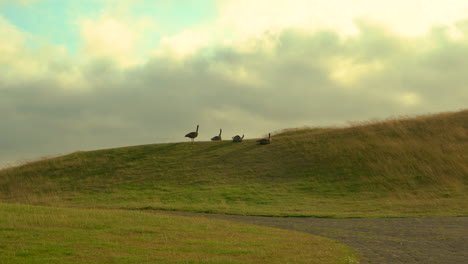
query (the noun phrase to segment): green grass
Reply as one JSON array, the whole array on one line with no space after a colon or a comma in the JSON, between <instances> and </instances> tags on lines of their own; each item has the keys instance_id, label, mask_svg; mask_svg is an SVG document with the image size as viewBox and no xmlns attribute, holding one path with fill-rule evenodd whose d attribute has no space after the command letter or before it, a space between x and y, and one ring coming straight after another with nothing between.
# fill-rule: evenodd
<instances>
[{"instance_id":1,"label":"green grass","mask_svg":"<svg viewBox=\"0 0 468 264\"><path fill-rule=\"evenodd\" d=\"M0 201L40 205L111 208L179 210L254 215L306 216L333 217L354 217L451 216L468 215L467 193L468 169L468 110L460 112L356 124L349 127L291 129L275 133L272 144L263 146L256 145L254 140L245 140L241 143L223 142L208 142L155 144L75 153L55 158L47 159L0 171Z\"/></svg>"},{"instance_id":2,"label":"green grass","mask_svg":"<svg viewBox=\"0 0 468 264\"><path fill-rule=\"evenodd\" d=\"M151 214L137 211L119 210L85 209L55 208L25 205L5 204L0 203L0 263L127 263L316 263L320 264L335 263L357 263L357 259L350 249L331 240L297 232L217 220Z\"/></svg>"},{"instance_id":3,"label":"green grass","mask_svg":"<svg viewBox=\"0 0 468 264\"><path fill-rule=\"evenodd\" d=\"M356 257L349 249L330 240L295 232L213 220L151 214L151 209L254 215L342 217L468 216L468 110L460 112L356 124L349 127L290 129L274 133L272 145L258 146L253 139L241 143L209 142L156 144L73 153L68 155L36 161L0 171L0 263L289 263L357 263Z\"/></svg>"}]
</instances>

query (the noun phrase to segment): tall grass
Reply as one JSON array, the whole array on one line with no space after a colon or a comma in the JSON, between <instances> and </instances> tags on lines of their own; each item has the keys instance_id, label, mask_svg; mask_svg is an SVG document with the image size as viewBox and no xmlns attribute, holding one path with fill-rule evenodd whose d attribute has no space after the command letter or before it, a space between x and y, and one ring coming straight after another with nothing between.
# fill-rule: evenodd
<instances>
[{"instance_id":1,"label":"tall grass","mask_svg":"<svg viewBox=\"0 0 468 264\"><path fill-rule=\"evenodd\" d=\"M34 204L118 208L148 208L261 215L303 215L329 217L441 215L467 215L468 150L468 110L451 113L359 123L346 127L289 129L274 134L272 144L264 146L256 145L254 140L246 140L238 144L226 141L208 142L156 144L76 153L46 160L34 162L0 171L0 199L6 202L18 202Z\"/></svg>"}]
</instances>

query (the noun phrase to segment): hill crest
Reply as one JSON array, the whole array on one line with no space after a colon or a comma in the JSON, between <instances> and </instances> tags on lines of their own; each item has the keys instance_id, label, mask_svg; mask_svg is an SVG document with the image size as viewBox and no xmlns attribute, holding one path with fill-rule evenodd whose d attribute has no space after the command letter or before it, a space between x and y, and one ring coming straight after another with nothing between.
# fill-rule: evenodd
<instances>
[{"instance_id":1,"label":"hill crest","mask_svg":"<svg viewBox=\"0 0 468 264\"><path fill-rule=\"evenodd\" d=\"M468 178L468 110L409 118L359 123L348 127L328 128L289 129L275 133L271 145L257 146L254 139L244 140L241 144L228 141L154 144L74 153L46 160L34 162L0 171L0 201L51 205L116 207L219 212L242 214L281 215L320 215L354 216L363 214L374 215L400 215L437 214L443 211L451 215L467 214L466 197ZM388 205L382 206L385 201L390 201Z\"/></svg>"}]
</instances>

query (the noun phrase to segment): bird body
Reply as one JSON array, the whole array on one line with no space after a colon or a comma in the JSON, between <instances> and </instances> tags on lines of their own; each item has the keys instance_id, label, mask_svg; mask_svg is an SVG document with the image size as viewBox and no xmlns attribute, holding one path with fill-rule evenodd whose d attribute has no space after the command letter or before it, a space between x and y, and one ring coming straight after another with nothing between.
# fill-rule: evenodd
<instances>
[{"instance_id":1,"label":"bird body","mask_svg":"<svg viewBox=\"0 0 468 264\"><path fill-rule=\"evenodd\" d=\"M269 132L269 136L268 139L264 138L266 139L262 139L255 141L262 145L269 144L270 144L272 140L271 138L271 134Z\"/></svg>"},{"instance_id":2,"label":"bird body","mask_svg":"<svg viewBox=\"0 0 468 264\"><path fill-rule=\"evenodd\" d=\"M197 127L196 131L192 132L189 133L184 136L187 137L191 139L193 143L193 140L198 136L198 132L199 126L198 124Z\"/></svg>"},{"instance_id":3,"label":"bird body","mask_svg":"<svg viewBox=\"0 0 468 264\"><path fill-rule=\"evenodd\" d=\"M221 128L220 131L220 132L218 136L214 136L214 137L210 139L213 141L215 141L222 140L221 136L222 130Z\"/></svg>"},{"instance_id":4,"label":"bird body","mask_svg":"<svg viewBox=\"0 0 468 264\"><path fill-rule=\"evenodd\" d=\"M232 138L233 142L242 142L242 141L244 137L244 136L243 134L241 138L239 135L237 135Z\"/></svg>"}]
</instances>

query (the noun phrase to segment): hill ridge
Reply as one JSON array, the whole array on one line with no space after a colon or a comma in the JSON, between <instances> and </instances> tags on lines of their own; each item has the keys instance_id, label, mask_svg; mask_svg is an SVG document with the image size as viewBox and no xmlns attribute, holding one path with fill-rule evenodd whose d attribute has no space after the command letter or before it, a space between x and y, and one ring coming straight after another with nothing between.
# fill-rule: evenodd
<instances>
[{"instance_id":1,"label":"hill ridge","mask_svg":"<svg viewBox=\"0 0 468 264\"><path fill-rule=\"evenodd\" d=\"M322 128L288 129L276 132L272 144L264 146L255 145L255 139L246 139L241 143L223 142L167 143L124 147L100 150L77 152L0 171L0 201L38 204L92 207L99 206L114 208L152 208L172 210L204 211L239 214L276 215L304 215L348 217L360 215L368 216L433 215L467 215L466 196L468 177L468 110L456 112L364 123L338 128Z\"/></svg>"}]
</instances>

